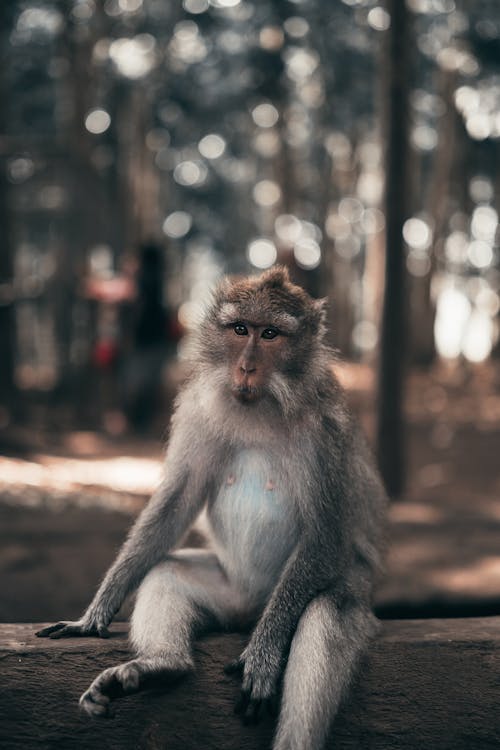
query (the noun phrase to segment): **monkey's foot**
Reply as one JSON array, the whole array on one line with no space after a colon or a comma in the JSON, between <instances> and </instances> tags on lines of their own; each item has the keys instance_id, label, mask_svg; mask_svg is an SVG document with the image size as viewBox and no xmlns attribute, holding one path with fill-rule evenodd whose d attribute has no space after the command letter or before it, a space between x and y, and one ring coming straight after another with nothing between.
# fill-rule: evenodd
<instances>
[{"instance_id":1,"label":"monkey's foot","mask_svg":"<svg viewBox=\"0 0 500 750\"><path fill-rule=\"evenodd\" d=\"M88 689L81 697L79 703L81 708L92 717L105 717L110 715L109 709L111 700L136 692L140 689L141 679L144 673L144 666L140 660L133 660L104 670L92 683Z\"/></svg>"},{"instance_id":2,"label":"monkey's foot","mask_svg":"<svg viewBox=\"0 0 500 750\"><path fill-rule=\"evenodd\" d=\"M79 703L82 710L92 717L111 717L110 707L111 701L137 692L143 689L174 682L189 671L192 665L187 663L174 665L169 661L161 659L144 659L138 658L104 670L81 696Z\"/></svg>"}]
</instances>

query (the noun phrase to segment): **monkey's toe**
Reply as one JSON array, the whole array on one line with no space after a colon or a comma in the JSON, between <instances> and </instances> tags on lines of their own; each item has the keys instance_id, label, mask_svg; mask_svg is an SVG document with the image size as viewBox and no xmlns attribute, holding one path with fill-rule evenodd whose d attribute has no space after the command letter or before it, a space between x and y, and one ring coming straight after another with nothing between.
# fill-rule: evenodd
<instances>
[{"instance_id":1,"label":"monkey's toe","mask_svg":"<svg viewBox=\"0 0 500 750\"><path fill-rule=\"evenodd\" d=\"M82 695L79 701L80 708L88 715L95 718L99 717L104 718L110 716L109 708L110 698L102 693L92 684L91 687L84 693Z\"/></svg>"},{"instance_id":2,"label":"monkey's toe","mask_svg":"<svg viewBox=\"0 0 500 750\"><path fill-rule=\"evenodd\" d=\"M122 687L124 694L127 694L135 692L139 689L141 678L141 670L136 662L128 662L116 668L116 672L114 677L121 687Z\"/></svg>"}]
</instances>

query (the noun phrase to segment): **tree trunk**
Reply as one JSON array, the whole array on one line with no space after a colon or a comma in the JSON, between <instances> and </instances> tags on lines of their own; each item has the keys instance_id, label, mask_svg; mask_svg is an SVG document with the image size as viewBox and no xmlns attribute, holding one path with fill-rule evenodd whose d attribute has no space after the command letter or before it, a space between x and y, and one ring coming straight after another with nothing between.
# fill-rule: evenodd
<instances>
[{"instance_id":1,"label":"tree trunk","mask_svg":"<svg viewBox=\"0 0 500 750\"><path fill-rule=\"evenodd\" d=\"M2 227L0 245L0 427L11 418L14 405L13 400L15 395L14 384L14 349L15 345L14 330L13 269L12 244L8 206L8 188L6 176L6 165L8 150L6 135L5 92L4 77L0 75L0 137L4 144L0 151L0 227ZM0 38L6 39L7 31L6 8L0 11ZM3 45L3 53L0 57L1 71L5 70L5 60L7 45Z\"/></svg>"},{"instance_id":2,"label":"tree trunk","mask_svg":"<svg viewBox=\"0 0 500 750\"><path fill-rule=\"evenodd\" d=\"M383 304L378 387L378 414L377 447L379 466L388 491L391 496L398 496L403 491L404 479L403 388L406 333L406 269L402 228L407 215L408 198L407 177L408 136L408 13L405 3L398 0L387 0L387 8L392 18L384 56L385 98L386 183L385 190L386 238L385 271L385 288Z\"/></svg>"}]
</instances>

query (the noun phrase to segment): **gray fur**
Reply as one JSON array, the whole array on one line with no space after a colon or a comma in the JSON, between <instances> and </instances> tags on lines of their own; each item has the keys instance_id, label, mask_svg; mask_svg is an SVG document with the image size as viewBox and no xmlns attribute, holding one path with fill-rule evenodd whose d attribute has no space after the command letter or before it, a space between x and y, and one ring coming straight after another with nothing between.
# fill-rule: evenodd
<instances>
[{"instance_id":1,"label":"gray fur","mask_svg":"<svg viewBox=\"0 0 500 750\"><path fill-rule=\"evenodd\" d=\"M345 405L343 394L333 374L331 354L322 342L324 306L290 283L285 272L279 269L247 281L223 281L200 328L196 345L197 367L178 399L166 456L165 479L140 516L84 616L77 623L59 623L41 631L39 635L106 635L106 628L128 593L139 587L130 635L138 658L100 674L80 701L89 715L106 715L111 696L135 692L156 676L175 677L193 669L192 640L206 629L254 626L246 649L230 669L242 671L241 711L247 719L255 718L262 703L276 697L283 677L283 694L274 750L320 750L332 720L376 624L370 610L373 581L377 571L385 495L364 442ZM250 326L288 324L278 363L255 403L245 404L231 396L227 336L222 330L233 318ZM210 541L208 550L178 550L178 544L202 509L206 508Z\"/></svg>"}]
</instances>

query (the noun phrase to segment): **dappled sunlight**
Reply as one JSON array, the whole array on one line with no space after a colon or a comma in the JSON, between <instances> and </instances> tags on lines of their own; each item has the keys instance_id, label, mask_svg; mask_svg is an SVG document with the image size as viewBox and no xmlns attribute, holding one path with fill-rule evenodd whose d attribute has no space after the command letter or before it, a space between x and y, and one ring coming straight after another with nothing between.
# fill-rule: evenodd
<instances>
[{"instance_id":1,"label":"dappled sunlight","mask_svg":"<svg viewBox=\"0 0 500 750\"><path fill-rule=\"evenodd\" d=\"M367 365L349 362L343 362L341 361L335 364L335 372L342 386L347 390L366 392L372 391L375 387L375 369Z\"/></svg>"},{"instance_id":2,"label":"dappled sunlight","mask_svg":"<svg viewBox=\"0 0 500 750\"><path fill-rule=\"evenodd\" d=\"M419 469L416 476L416 484L422 489L436 487L449 483L451 478L451 467L445 464L435 463L433 464L427 464Z\"/></svg>"},{"instance_id":3,"label":"dappled sunlight","mask_svg":"<svg viewBox=\"0 0 500 750\"><path fill-rule=\"evenodd\" d=\"M157 460L128 456L100 459L72 459L41 455L35 457L40 463L41 470L46 473L57 483L80 486L91 485L100 485L109 487L117 491L123 491L142 494L151 492L159 481L161 472L161 462Z\"/></svg>"},{"instance_id":4,"label":"dappled sunlight","mask_svg":"<svg viewBox=\"0 0 500 750\"><path fill-rule=\"evenodd\" d=\"M476 601L500 601L500 555L496 554L500 537L499 531L466 519L456 522L450 517L425 526L417 519L409 520L406 527L391 514L392 524L391 543L386 560L386 575L382 580L377 593L377 604L382 607L396 603L401 607L450 603L459 604L465 609Z\"/></svg>"},{"instance_id":5,"label":"dappled sunlight","mask_svg":"<svg viewBox=\"0 0 500 750\"><path fill-rule=\"evenodd\" d=\"M476 512L480 513L484 517L494 521L500 522L500 503L498 500L498 494L493 499L489 498L485 500L481 503L481 499L475 500L475 506ZM500 494L500 477L497 481L498 491Z\"/></svg>"},{"instance_id":6,"label":"dappled sunlight","mask_svg":"<svg viewBox=\"0 0 500 750\"><path fill-rule=\"evenodd\" d=\"M442 509L427 504L408 501L396 502L390 507L389 512L390 519L392 523L401 524L414 524L425 525L439 523L446 519L446 515Z\"/></svg>"},{"instance_id":7,"label":"dappled sunlight","mask_svg":"<svg viewBox=\"0 0 500 750\"><path fill-rule=\"evenodd\" d=\"M0 492L4 499L12 498L20 505L27 504L31 506L41 504L58 507L61 501L61 496L70 496L81 505L100 505L111 508L121 504L120 495L146 497L151 494L159 482L161 471L161 460L130 456L74 458L37 453L28 460L0 456ZM29 491L36 489L35 493Z\"/></svg>"},{"instance_id":8,"label":"dappled sunlight","mask_svg":"<svg viewBox=\"0 0 500 750\"><path fill-rule=\"evenodd\" d=\"M413 534L411 539L395 539L389 550L387 557L387 568L397 577L407 574L411 574L412 569L417 565L420 569L425 567L431 560L436 560L436 546L435 539L430 536L426 536Z\"/></svg>"},{"instance_id":9,"label":"dappled sunlight","mask_svg":"<svg viewBox=\"0 0 500 750\"><path fill-rule=\"evenodd\" d=\"M474 425L481 429L497 429L500 422L500 395L498 391L498 368L496 362L476 364L472 367L465 367L458 364L439 362L429 371L414 371L410 373L407 387L406 414L413 421L427 421L430 417L437 421L442 418L441 424L454 425Z\"/></svg>"},{"instance_id":10,"label":"dappled sunlight","mask_svg":"<svg viewBox=\"0 0 500 750\"><path fill-rule=\"evenodd\" d=\"M450 567L443 570L434 570L427 573L428 580L438 588L463 595L477 595L479 591L481 596L490 595L500 596L500 556L487 556L467 565Z\"/></svg>"}]
</instances>

